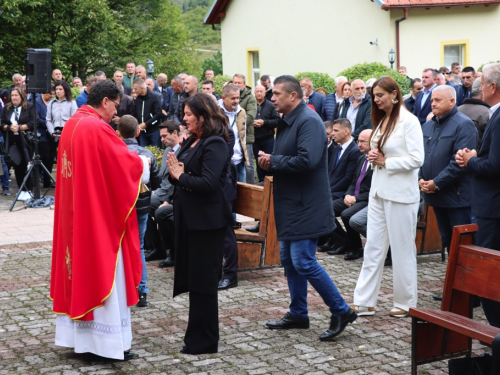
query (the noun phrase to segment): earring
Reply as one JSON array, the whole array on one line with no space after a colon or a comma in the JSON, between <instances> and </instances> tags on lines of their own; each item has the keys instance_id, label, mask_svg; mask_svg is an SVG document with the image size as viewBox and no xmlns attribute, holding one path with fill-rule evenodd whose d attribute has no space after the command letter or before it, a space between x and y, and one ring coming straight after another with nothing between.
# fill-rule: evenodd
<instances>
[{"instance_id":1,"label":"earring","mask_svg":"<svg viewBox=\"0 0 500 375\"><path fill-rule=\"evenodd\" d=\"M398 100L394 98L391 100L392 104L394 104L394 105L398 103Z\"/></svg>"}]
</instances>

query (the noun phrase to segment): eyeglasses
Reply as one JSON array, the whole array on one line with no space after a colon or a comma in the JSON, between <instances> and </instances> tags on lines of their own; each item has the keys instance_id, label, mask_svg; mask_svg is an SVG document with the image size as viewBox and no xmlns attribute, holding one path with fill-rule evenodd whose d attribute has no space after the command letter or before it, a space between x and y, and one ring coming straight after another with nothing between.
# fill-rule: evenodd
<instances>
[{"instance_id":1,"label":"eyeglasses","mask_svg":"<svg viewBox=\"0 0 500 375\"><path fill-rule=\"evenodd\" d=\"M120 103L118 103L108 98L107 99L115 104L116 111L117 110L118 110L120 106Z\"/></svg>"},{"instance_id":2,"label":"eyeglasses","mask_svg":"<svg viewBox=\"0 0 500 375\"><path fill-rule=\"evenodd\" d=\"M450 74L450 72L446 72L443 74L448 75Z\"/></svg>"}]
</instances>

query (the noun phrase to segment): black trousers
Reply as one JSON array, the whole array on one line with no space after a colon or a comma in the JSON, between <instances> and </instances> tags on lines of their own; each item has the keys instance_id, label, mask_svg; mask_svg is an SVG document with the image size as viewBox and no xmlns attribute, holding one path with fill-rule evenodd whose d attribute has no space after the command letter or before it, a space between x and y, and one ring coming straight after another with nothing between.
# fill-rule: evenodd
<instances>
[{"instance_id":1,"label":"black trousers","mask_svg":"<svg viewBox=\"0 0 500 375\"><path fill-rule=\"evenodd\" d=\"M362 246L360 235L350 227L349 220L358 212L367 206L368 202L358 202L349 207L344 202L344 198L340 198L333 201L333 206L335 217L336 228L331 236L337 246L348 246L350 250L355 251L359 250ZM345 226L345 231L341 226L336 217L340 216Z\"/></svg>"},{"instance_id":2,"label":"black trousers","mask_svg":"<svg viewBox=\"0 0 500 375\"><path fill-rule=\"evenodd\" d=\"M157 223L161 239L162 249L166 252L167 249L170 249L170 256L173 260L175 259L174 238L174 222L173 205L158 208L155 212L155 222Z\"/></svg>"},{"instance_id":3,"label":"black trousers","mask_svg":"<svg viewBox=\"0 0 500 375\"><path fill-rule=\"evenodd\" d=\"M233 280L237 280L238 252L237 243L233 227L232 225L228 225L226 229L225 235L224 246L224 259L223 274L222 278ZM230 202L231 210L232 210L234 202Z\"/></svg>"},{"instance_id":4,"label":"black trousers","mask_svg":"<svg viewBox=\"0 0 500 375\"><path fill-rule=\"evenodd\" d=\"M213 294L207 294L191 291L189 294L189 319L184 341L187 348L187 352L191 354L196 354L217 353L218 349L219 333L218 306L218 298L217 293Z\"/></svg>"},{"instance_id":5,"label":"black trousers","mask_svg":"<svg viewBox=\"0 0 500 375\"><path fill-rule=\"evenodd\" d=\"M500 219L482 218L476 216L476 222L478 226L478 231L476 235L476 245L479 246L495 250L500 250ZM500 328L500 302L495 301L481 297L481 303L486 317L490 325Z\"/></svg>"},{"instance_id":6,"label":"black trousers","mask_svg":"<svg viewBox=\"0 0 500 375\"><path fill-rule=\"evenodd\" d=\"M164 201L155 194L151 194L150 209L145 237L145 247L149 248L153 247L155 248L166 257L166 249L173 249L174 240L173 217L173 206L158 208Z\"/></svg>"},{"instance_id":7,"label":"black trousers","mask_svg":"<svg viewBox=\"0 0 500 375\"><path fill-rule=\"evenodd\" d=\"M22 155L22 161L17 166L14 162L6 163L10 170L10 166L14 169L16 181L18 188L21 186L26 175L27 171L28 164L31 159L31 153L32 151L30 147L27 147L27 151L30 159L26 160L25 152L21 144L16 144L20 154ZM24 190L33 190L33 172L27 180Z\"/></svg>"},{"instance_id":8,"label":"black trousers","mask_svg":"<svg viewBox=\"0 0 500 375\"><path fill-rule=\"evenodd\" d=\"M49 143L50 142L39 142L38 147L40 158L43 164L48 171L52 173L53 164L54 158L54 154ZM52 183L50 176L45 176L45 172L44 170L43 183L43 187L46 188L51 187Z\"/></svg>"},{"instance_id":9,"label":"black trousers","mask_svg":"<svg viewBox=\"0 0 500 375\"><path fill-rule=\"evenodd\" d=\"M449 253L449 247L451 243L451 239L454 226L467 224L471 223L471 208L455 208L433 207L439 231L441 236L442 246L448 248Z\"/></svg>"}]
</instances>

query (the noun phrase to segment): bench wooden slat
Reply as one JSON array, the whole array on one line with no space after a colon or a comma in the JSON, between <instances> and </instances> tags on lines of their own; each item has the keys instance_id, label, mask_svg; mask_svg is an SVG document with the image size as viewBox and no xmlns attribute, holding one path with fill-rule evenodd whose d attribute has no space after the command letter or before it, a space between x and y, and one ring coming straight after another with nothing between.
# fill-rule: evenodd
<instances>
[{"instance_id":1,"label":"bench wooden slat","mask_svg":"<svg viewBox=\"0 0 500 375\"><path fill-rule=\"evenodd\" d=\"M253 233L245 230L243 229L235 229L235 233L237 241L259 242L263 242L265 238L265 237L257 233Z\"/></svg>"},{"instance_id":2,"label":"bench wooden slat","mask_svg":"<svg viewBox=\"0 0 500 375\"><path fill-rule=\"evenodd\" d=\"M496 335L500 334L500 329L478 321L473 320L463 316L447 311L429 309L411 308L410 311L410 315L417 318L440 326L445 328L468 336L472 338L486 343L491 344Z\"/></svg>"},{"instance_id":3,"label":"bench wooden slat","mask_svg":"<svg viewBox=\"0 0 500 375\"><path fill-rule=\"evenodd\" d=\"M238 182L237 185L237 198L234 204L233 211L239 214L252 218L260 220L262 219L262 209L264 201L264 187Z\"/></svg>"}]
</instances>

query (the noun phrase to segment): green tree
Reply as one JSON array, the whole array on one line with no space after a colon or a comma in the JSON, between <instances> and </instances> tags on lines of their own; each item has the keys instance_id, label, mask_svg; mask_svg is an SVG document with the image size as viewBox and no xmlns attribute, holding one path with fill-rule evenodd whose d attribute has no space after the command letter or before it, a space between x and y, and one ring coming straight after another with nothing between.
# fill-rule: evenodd
<instances>
[{"instance_id":1,"label":"green tree","mask_svg":"<svg viewBox=\"0 0 500 375\"><path fill-rule=\"evenodd\" d=\"M203 21L210 7L203 7L199 6L181 15L182 23L188 28L190 35L190 39L198 46L209 46L221 44L221 30L214 30L208 25L204 25Z\"/></svg>"},{"instance_id":2,"label":"green tree","mask_svg":"<svg viewBox=\"0 0 500 375\"><path fill-rule=\"evenodd\" d=\"M202 68L202 74L207 70L212 70L214 71L214 75L221 75L223 72L222 55L223 54L219 51L212 56L212 58L206 59L203 61Z\"/></svg>"},{"instance_id":3,"label":"green tree","mask_svg":"<svg viewBox=\"0 0 500 375\"><path fill-rule=\"evenodd\" d=\"M172 5L169 0L148 0L138 1L116 0L77 0L67 1L45 0L5 0L0 9L0 21L2 25L2 38L0 42L0 79L8 79L15 72L24 72L24 50L30 47L52 49L52 67L61 69L65 77L79 76L84 78L98 70L103 70L110 77L117 68L124 68L127 61L131 60L143 65L148 57L155 61L156 71L176 74L182 70L197 72L196 68L201 69L195 52L188 40L188 29L181 24L181 11L176 5Z\"/></svg>"}]
</instances>

